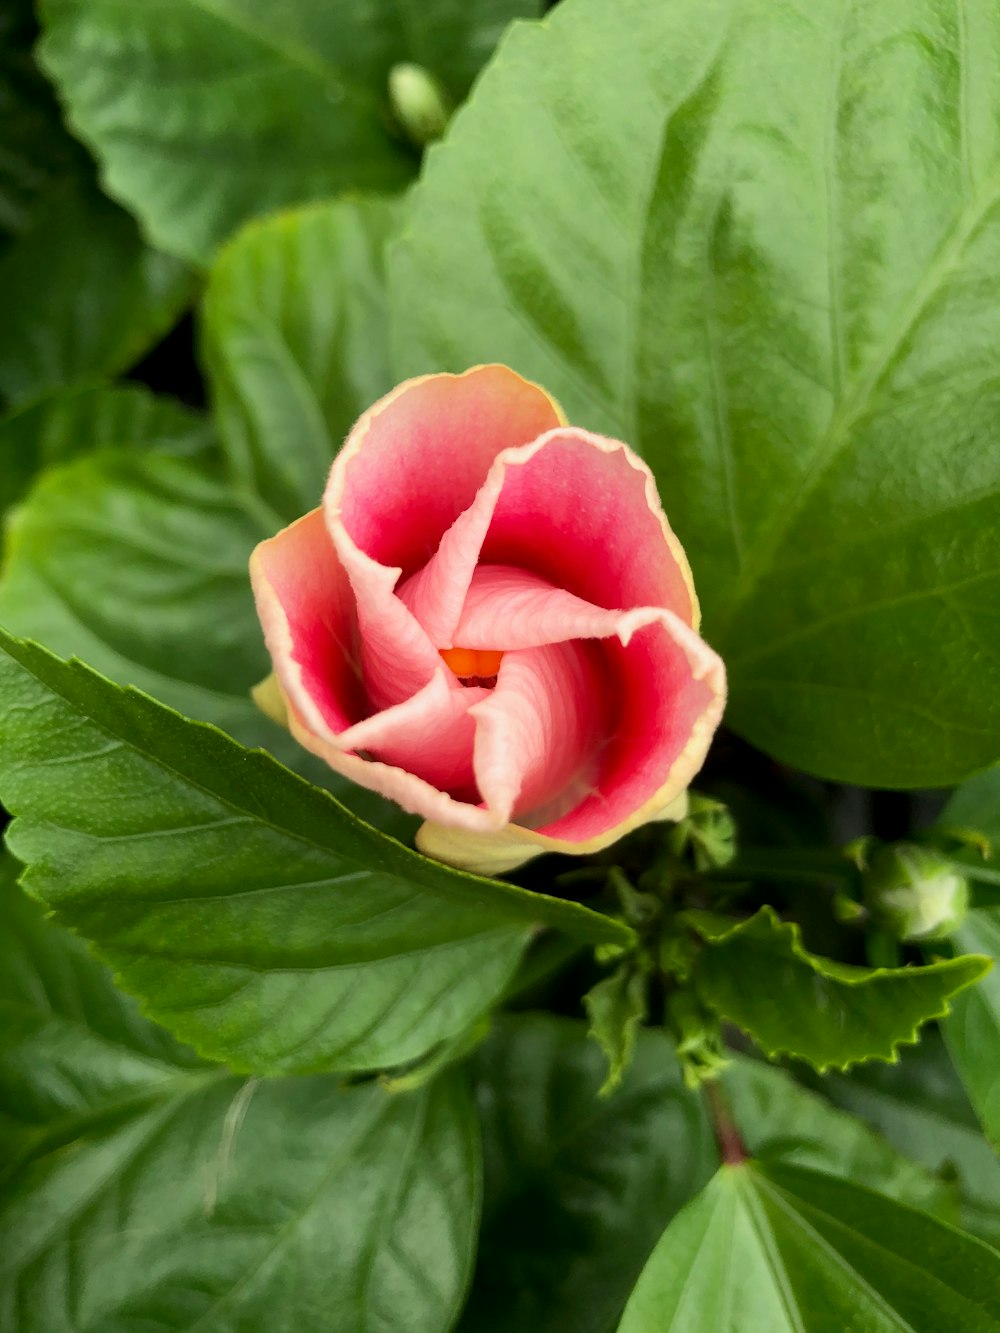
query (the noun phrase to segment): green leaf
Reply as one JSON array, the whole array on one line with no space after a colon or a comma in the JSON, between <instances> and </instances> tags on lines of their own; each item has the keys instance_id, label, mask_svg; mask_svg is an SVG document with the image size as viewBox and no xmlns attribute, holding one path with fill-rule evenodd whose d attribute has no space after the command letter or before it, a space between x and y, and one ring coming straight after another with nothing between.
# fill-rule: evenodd
<instances>
[{"instance_id":1,"label":"green leaf","mask_svg":"<svg viewBox=\"0 0 1000 1333\"><path fill-rule=\"evenodd\" d=\"M763 907L752 919L736 922L704 912L686 912L685 919L707 945L695 965L694 982L702 1002L749 1033L769 1056L789 1055L804 1059L819 1069L842 1068L867 1059L895 1060L899 1044L917 1040L921 1024L947 1013L949 999L981 978L990 966L987 958L946 959L924 966L870 969L841 964L806 952L796 923L782 922L771 908Z\"/></svg>"},{"instance_id":2,"label":"green leaf","mask_svg":"<svg viewBox=\"0 0 1000 1333\"><path fill-rule=\"evenodd\" d=\"M0 9L0 108L3 124L3 153L0 159L0 251L27 227L36 201L57 178L78 161L80 151L62 128L59 109L51 88L36 67L30 54L38 33L31 0L7 0Z\"/></svg>"},{"instance_id":3,"label":"green leaf","mask_svg":"<svg viewBox=\"0 0 1000 1333\"><path fill-rule=\"evenodd\" d=\"M67 104L72 125L101 161L108 189L134 212L158 246L193 260L208 261L216 244L247 219L281 206L332 195L347 187L393 189L414 176L419 159L390 127L387 75L397 62L417 62L434 72L458 101L511 18L538 14L539 0L443 0L402 8L392 0L332 5L299 0L264 6L255 0L149 0L126 12L113 0L46 0L41 59Z\"/></svg>"},{"instance_id":4,"label":"green leaf","mask_svg":"<svg viewBox=\"0 0 1000 1333\"><path fill-rule=\"evenodd\" d=\"M955 1178L960 1194L960 1225L996 1245L1000 1240L1000 1163L987 1143L939 1034L925 1031L918 1047L902 1049L897 1065L872 1064L861 1067L847 1076L827 1075L818 1086L833 1103L864 1119L901 1153L924 1164L930 1170Z\"/></svg>"},{"instance_id":5,"label":"green leaf","mask_svg":"<svg viewBox=\"0 0 1000 1333\"><path fill-rule=\"evenodd\" d=\"M172 325L194 293L192 274L184 264L147 246L131 217L105 198L90 179L80 174L68 177L48 191L33 213L30 229L0 256L0 289L4 294L4 317L0 324L0 393L17 403L43 395L61 386L99 375L112 375L131 366Z\"/></svg>"},{"instance_id":6,"label":"green leaf","mask_svg":"<svg viewBox=\"0 0 1000 1333\"><path fill-rule=\"evenodd\" d=\"M318 505L332 459L357 416L393 386L388 364L387 317L383 274L385 241L397 223L401 206L395 199L373 197L344 199L287 212L245 228L222 252L212 271L204 308L205 352L221 434L236 479L268 502L275 512L275 529Z\"/></svg>"},{"instance_id":7,"label":"green leaf","mask_svg":"<svg viewBox=\"0 0 1000 1333\"><path fill-rule=\"evenodd\" d=\"M471 1268L481 1172L478 1130L464 1081L448 1076L412 1096L391 1097L374 1085L344 1090L332 1076L250 1081L198 1063L143 1017L81 945L15 891L4 869L0 983L0 1084L6 1116L20 1121L31 1147L4 1180L0 1217L0 1326L12 1333L50 1333L57 1329L182 1329L202 1332L252 1328L411 1329L416 1333L439 1333L453 1321Z\"/></svg>"},{"instance_id":8,"label":"green leaf","mask_svg":"<svg viewBox=\"0 0 1000 1333\"><path fill-rule=\"evenodd\" d=\"M993 288L1000 257L1000 12L991 0L884 0L876 5L778 0L577 1L557 7L543 26L513 30L429 161L391 265L395 360L399 375L500 359L547 386L577 423L628 439L658 472L668 513L691 558L710 640L728 662L731 725L769 754L821 775L880 787L947 784L996 759L1000 709L1000 454L994 446L1000 382L994 372L1000 317Z\"/></svg>"},{"instance_id":9,"label":"green leaf","mask_svg":"<svg viewBox=\"0 0 1000 1333\"><path fill-rule=\"evenodd\" d=\"M610 974L594 985L583 997L583 1004L589 1020L589 1035L595 1039L607 1058L608 1070L601 1092L605 1095L618 1087L633 1058L639 1030L647 1015L648 976L646 971L633 960L627 958Z\"/></svg>"},{"instance_id":10,"label":"green leaf","mask_svg":"<svg viewBox=\"0 0 1000 1333\"><path fill-rule=\"evenodd\" d=\"M984 834L993 845L995 868L1000 869L1000 763L966 781L952 794L940 819L940 823L945 826L969 827Z\"/></svg>"},{"instance_id":11,"label":"green leaf","mask_svg":"<svg viewBox=\"0 0 1000 1333\"><path fill-rule=\"evenodd\" d=\"M996 1148L1000 1150L1000 1007L1000 972L995 965L992 971L977 988L966 997L957 997L951 1016L943 1027L945 1038L959 1074L987 1134ZM954 946L963 954L985 954L996 962L1000 959L1000 909L972 912L953 938Z\"/></svg>"},{"instance_id":12,"label":"green leaf","mask_svg":"<svg viewBox=\"0 0 1000 1333\"><path fill-rule=\"evenodd\" d=\"M950 1226L848 1182L798 1167L725 1166L704 1192L675 1219L652 1254L628 1305L618 1333L843 1333L847 1330L901 1333L937 1333L958 1328L964 1333L996 1333L1000 1328L1000 1253Z\"/></svg>"},{"instance_id":13,"label":"green leaf","mask_svg":"<svg viewBox=\"0 0 1000 1333\"><path fill-rule=\"evenodd\" d=\"M581 1023L540 1014L505 1017L476 1056L474 1066L486 1157L486 1187L482 1236L472 1293L460 1329L470 1333L611 1333L646 1256L669 1219L709 1179L718 1158L700 1099L684 1087L675 1055L661 1032L641 1031L634 1060L613 1096L599 1098L606 1063Z\"/></svg>"},{"instance_id":14,"label":"green leaf","mask_svg":"<svg viewBox=\"0 0 1000 1333\"><path fill-rule=\"evenodd\" d=\"M96 947L152 1016L205 1054L248 1072L370 1069L407 1062L463 1031L500 996L517 964L531 922L546 922L593 941L630 939L626 928L577 905L449 870L418 855L360 822L326 793L301 781L262 752L247 752L215 729L187 720L133 690L121 690L88 669L1 634L0 664L0 798L17 818L8 835L11 848L27 866L28 889Z\"/></svg>"},{"instance_id":15,"label":"green leaf","mask_svg":"<svg viewBox=\"0 0 1000 1333\"><path fill-rule=\"evenodd\" d=\"M834 1108L825 1098L800 1086L789 1073L761 1061L737 1056L726 1067L721 1078L725 1096L746 1147L754 1157L823 1171L862 1184L898 1201L953 1221L957 1212L954 1190L929 1170L896 1151L856 1116Z\"/></svg>"},{"instance_id":16,"label":"green leaf","mask_svg":"<svg viewBox=\"0 0 1000 1333\"><path fill-rule=\"evenodd\" d=\"M975 991L955 1002L951 1018L943 1025L943 1032L953 1061L980 1120L995 1148L1000 1149L1000 1060L996 1057L1000 1046L1000 976L996 967ZM953 793L940 819L942 826L970 827L985 835L993 845L991 868L1000 872L1000 765L971 779ZM952 940L958 953L984 953L996 962L1000 959L1000 908L972 912Z\"/></svg>"},{"instance_id":17,"label":"green leaf","mask_svg":"<svg viewBox=\"0 0 1000 1333\"><path fill-rule=\"evenodd\" d=\"M210 429L204 418L169 398L154 395L140 385L107 386L100 384L87 384L68 389L17 410L0 419L0 515L24 497L37 472L106 447L146 447L177 454L198 454L210 441Z\"/></svg>"},{"instance_id":18,"label":"green leaf","mask_svg":"<svg viewBox=\"0 0 1000 1333\"><path fill-rule=\"evenodd\" d=\"M118 682L134 685L186 715L218 725L245 744L269 744L280 732L257 710L248 691L269 671L269 660L255 611L247 571L248 554L265 533L256 511L197 461L134 451L93 454L47 473L9 524L6 572L0 587L0 622L12 633L37 639L62 656L78 656Z\"/></svg>"}]
</instances>

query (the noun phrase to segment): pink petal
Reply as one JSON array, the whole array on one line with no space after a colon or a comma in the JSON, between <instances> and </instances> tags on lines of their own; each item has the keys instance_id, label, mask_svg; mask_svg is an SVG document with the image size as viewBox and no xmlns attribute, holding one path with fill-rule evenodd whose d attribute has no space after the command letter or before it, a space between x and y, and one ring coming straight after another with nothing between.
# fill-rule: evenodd
<instances>
[{"instance_id":1,"label":"pink petal","mask_svg":"<svg viewBox=\"0 0 1000 1333\"><path fill-rule=\"evenodd\" d=\"M634 628L626 644L606 640L605 649L613 676L612 692L619 705L612 738L605 753L597 791L566 816L545 827L544 834L555 839L588 843L595 838L615 840L626 828L639 826L668 804L686 787L702 763L725 704L725 676L722 661L689 627L669 611L659 610L643 625Z\"/></svg>"},{"instance_id":2,"label":"pink petal","mask_svg":"<svg viewBox=\"0 0 1000 1333\"><path fill-rule=\"evenodd\" d=\"M362 750L383 763L404 769L459 800L477 805L481 802L473 771L473 750L477 725L469 709L490 693L487 689L455 687L456 682L441 665L427 686L408 699L355 724L336 739L342 747L355 751Z\"/></svg>"},{"instance_id":3,"label":"pink petal","mask_svg":"<svg viewBox=\"0 0 1000 1333\"><path fill-rule=\"evenodd\" d=\"M625 444L573 428L561 426L524 447L507 449L497 457L473 503L458 517L425 567L401 589L401 595L439 648L459 643L458 623L477 563L523 567L601 608L665 606L694 628L698 622L698 608L686 556L665 518L650 469Z\"/></svg>"},{"instance_id":4,"label":"pink petal","mask_svg":"<svg viewBox=\"0 0 1000 1333\"><path fill-rule=\"evenodd\" d=\"M560 741L591 762L598 746L601 760L575 788L577 799L544 821L529 821L550 836L571 841L598 838L656 800L665 805L661 790L705 716L711 720L701 758L722 708L725 689L722 661L677 615L661 607L638 607L624 611L604 610L550 585L536 575L509 566L480 566L475 573L455 636L464 647L506 649L494 697L472 710L481 724L495 717L500 730L495 746L511 770L522 751L529 771L549 751L548 795L561 791L556 772L574 772L565 766ZM566 672L567 657L536 645L562 645L562 652L582 652L585 642L596 640L591 649L606 664L603 676L592 669L571 679ZM486 782L481 735L477 732L476 769L480 791L490 808L500 808L499 787ZM525 670L529 661L536 671L544 664L547 673L536 681ZM527 806L522 795L515 811L520 823ZM584 732L590 736L589 750L580 737ZM532 794L546 798L539 786Z\"/></svg>"},{"instance_id":5,"label":"pink petal","mask_svg":"<svg viewBox=\"0 0 1000 1333\"><path fill-rule=\"evenodd\" d=\"M466 714L484 691L463 689L443 667L438 656L430 685L396 709L372 717L360 676L353 591L327 532L322 510L316 509L256 548L251 559L251 579L277 681L288 709L288 726L302 745L325 760L336 771L426 817L443 819L465 828L492 829L498 821L488 812L479 810L472 772L474 723ZM380 762L373 762L353 753L354 747L378 749ZM449 787L473 801L472 805L451 798ZM416 767L413 774L393 765L398 763Z\"/></svg>"},{"instance_id":6,"label":"pink petal","mask_svg":"<svg viewBox=\"0 0 1000 1333\"><path fill-rule=\"evenodd\" d=\"M325 527L323 511L317 508L256 548L250 560L251 581L268 649L283 693L306 723L334 732L344 730L367 712L358 652L353 593Z\"/></svg>"},{"instance_id":7,"label":"pink petal","mask_svg":"<svg viewBox=\"0 0 1000 1333\"><path fill-rule=\"evenodd\" d=\"M358 420L333 466L324 499L328 529L356 593L365 680L374 705L384 707L399 703L427 685L439 665L436 640L394 593L401 572L411 574L427 561L452 523L473 501L496 455L507 447L529 441L563 419L558 408L544 392L503 366L482 366L461 375L434 375L406 382L376 404Z\"/></svg>"},{"instance_id":8,"label":"pink petal","mask_svg":"<svg viewBox=\"0 0 1000 1333\"><path fill-rule=\"evenodd\" d=\"M545 392L504 366L487 364L458 375L439 374L406 381L368 410L354 426L333 466L325 502L329 521L340 526L359 549L382 565L412 573L427 561L452 523L472 503L495 458L502 450L532 441L564 420L558 406Z\"/></svg>"},{"instance_id":9,"label":"pink petal","mask_svg":"<svg viewBox=\"0 0 1000 1333\"><path fill-rule=\"evenodd\" d=\"M641 607L631 610L603 609L555 586L535 574L509 566L481 565L475 570L454 636L456 643L471 649L495 649L503 651L571 640L618 637L627 642L636 629L659 619L660 608Z\"/></svg>"},{"instance_id":10,"label":"pink petal","mask_svg":"<svg viewBox=\"0 0 1000 1333\"><path fill-rule=\"evenodd\" d=\"M503 656L496 687L471 709L476 722L475 771L480 793L488 807L508 820L513 816L532 822L555 818L552 802L558 802L560 814L577 805L596 779L600 764L600 751L607 738L609 714L607 694L593 647L573 642L512 651Z\"/></svg>"},{"instance_id":11,"label":"pink petal","mask_svg":"<svg viewBox=\"0 0 1000 1333\"><path fill-rule=\"evenodd\" d=\"M604 698L618 709L609 727L609 743L600 756L600 770L589 792L574 808L532 828L512 824L491 834L434 818L423 825L417 836L418 848L431 856L479 873L501 874L548 850L582 854L600 850L646 822L673 816L676 805L702 764L724 708L725 674L721 659L672 612L647 608L648 622L633 629L627 646L610 639L596 645L605 655L611 678Z\"/></svg>"}]
</instances>

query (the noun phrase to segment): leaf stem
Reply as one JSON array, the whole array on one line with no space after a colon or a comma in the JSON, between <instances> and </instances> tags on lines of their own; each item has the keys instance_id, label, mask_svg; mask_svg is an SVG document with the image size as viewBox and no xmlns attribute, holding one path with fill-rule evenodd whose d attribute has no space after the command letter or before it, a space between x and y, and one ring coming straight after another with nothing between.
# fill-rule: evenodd
<instances>
[{"instance_id":1,"label":"leaf stem","mask_svg":"<svg viewBox=\"0 0 1000 1333\"><path fill-rule=\"evenodd\" d=\"M717 1079L710 1079L704 1084L707 1107L714 1131L719 1153L723 1163L732 1166L738 1166L749 1160L750 1156L721 1088Z\"/></svg>"}]
</instances>

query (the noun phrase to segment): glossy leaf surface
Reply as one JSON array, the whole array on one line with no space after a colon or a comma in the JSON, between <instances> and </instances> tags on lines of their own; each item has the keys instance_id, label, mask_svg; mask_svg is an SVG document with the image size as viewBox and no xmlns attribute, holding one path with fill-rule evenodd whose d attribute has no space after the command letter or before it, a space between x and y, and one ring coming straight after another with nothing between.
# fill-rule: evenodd
<instances>
[{"instance_id":1,"label":"glossy leaf surface","mask_svg":"<svg viewBox=\"0 0 1000 1333\"><path fill-rule=\"evenodd\" d=\"M956 1199L948 1183L890 1146L856 1116L834 1108L824 1098L799 1086L788 1072L757 1060L737 1056L722 1074L721 1085L734 1120L751 1155L762 1159L805 1167L843 1177L916 1208L935 1213L950 1222L957 1219Z\"/></svg>"},{"instance_id":2,"label":"glossy leaf surface","mask_svg":"<svg viewBox=\"0 0 1000 1333\"><path fill-rule=\"evenodd\" d=\"M298 779L262 752L247 752L216 729L188 721L137 692L120 689L85 668L4 636L0 668L0 799L18 818L8 835L11 847L28 867L26 883L65 922L94 943L153 1016L209 1056L251 1073L369 1068L404 1063L461 1032L498 998L516 965L531 923L543 920L592 940L621 938L625 929L583 907L458 873L424 859L354 818L328 794Z\"/></svg>"},{"instance_id":3,"label":"glossy leaf surface","mask_svg":"<svg viewBox=\"0 0 1000 1333\"><path fill-rule=\"evenodd\" d=\"M652 1255L624 1314L619 1333L705 1333L843 1333L847 1329L877 1333L941 1333L942 1329L962 1329L964 1333L993 1333L1000 1328L1000 1255L990 1247L922 1213L834 1177L796 1167L747 1165L723 1168L706 1190L675 1219Z\"/></svg>"},{"instance_id":4,"label":"glossy leaf surface","mask_svg":"<svg viewBox=\"0 0 1000 1333\"><path fill-rule=\"evenodd\" d=\"M7 1162L0 1206L0 1325L10 1333L49 1333L69 1326L90 1333L123 1333L149 1328L225 1333L322 1327L435 1333L451 1324L470 1270L480 1190L480 1149L468 1091L460 1078L448 1077L414 1095L391 1097L374 1085L344 1090L332 1076L249 1081L199 1062L143 1017L78 940L42 918L39 908L17 893L5 869L0 904L5 926L0 939L0 1078L5 1116L22 1132L20 1160Z\"/></svg>"},{"instance_id":5,"label":"glossy leaf surface","mask_svg":"<svg viewBox=\"0 0 1000 1333\"><path fill-rule=\"evenodd\" d=\"M206 419L171 399L154 395L140 385L106 386L96 382L61 391L0 418L0 456L5 464L0 472L0 514L24 497L37 472L98 449L137 447L183 455L199 453L211 440L211 429Z\"/></svg>"},{"instance_id":6,"label":"glossy leaf surface","mask_svg":"<svg viewBox=\"0 0 1000 1333\"><path fill-rule=\"evenodd\" d=\"M994 285L1000 254L1000 13L991 0L815 0L581 1L556 8L543 26L512 32L441 145L432 150L392 267L396 368L399 375L499 359L547 386L577 423L627 439L655 468L667 511L691 558L709 639L728 661L731 725L772 755L823 776L878 786L943 786L998 758L1000 726L1000 453L995 446L1000 393L994 358L1000 327Z\"/></svg>"}]
</instances>

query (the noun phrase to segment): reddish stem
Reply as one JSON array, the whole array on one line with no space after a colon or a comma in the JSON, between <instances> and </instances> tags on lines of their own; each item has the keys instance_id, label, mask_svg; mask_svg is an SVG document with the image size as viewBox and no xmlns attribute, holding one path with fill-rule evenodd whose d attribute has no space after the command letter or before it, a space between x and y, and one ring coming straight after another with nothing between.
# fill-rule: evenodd
<instances>
[{"instance_id":1,"label":"reddish stem","mask_svg":"<svg viewBox=\"0 0 1000 1333\"><path fill-rule=\"evenodd\" d=\"M717 1080L711 1080L705 1083L706 1100L715 1135L720 1156L725 1165L738 1166L749 1160L750 1155L734 1120Z\"/></svg>"}]
</instances>

